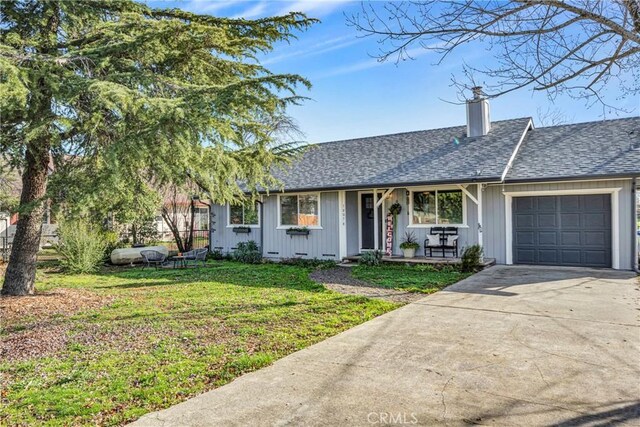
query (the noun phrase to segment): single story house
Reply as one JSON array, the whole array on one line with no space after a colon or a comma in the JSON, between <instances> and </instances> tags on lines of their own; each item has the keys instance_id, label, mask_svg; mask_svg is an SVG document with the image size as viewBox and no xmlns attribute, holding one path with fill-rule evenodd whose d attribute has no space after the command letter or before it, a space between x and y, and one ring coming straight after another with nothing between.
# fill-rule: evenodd
<instances>
[{"instance_id":1,"label":"single story house","mask_svg":"<svg viewBox=\"0 0 640 427\"><path fill-rule=\"evenodd\" d=\"M467 104L467 124L461 126L370 137L318 144L308 149L299 160L278 175L285 190L266 194L255 207L212 205L211 248L226 252L233 252L239 242L253 240L261 247L264 257L276 259L297 257L339 260L369 250L390 250L395 256L402 253L399 246L405 231L413 231L421 245L433 227L457 227L459 249L475 244L482 245L485 255L500 264L532 264L599 267L629 270L637 267L637 231L636 192L640 175L640 117L536 128L530 117L490 122L489 101L478 92ZM402 210L397 216L391 248L384 233L389 207L398 202Z\"/></svg>"}]
</instances>

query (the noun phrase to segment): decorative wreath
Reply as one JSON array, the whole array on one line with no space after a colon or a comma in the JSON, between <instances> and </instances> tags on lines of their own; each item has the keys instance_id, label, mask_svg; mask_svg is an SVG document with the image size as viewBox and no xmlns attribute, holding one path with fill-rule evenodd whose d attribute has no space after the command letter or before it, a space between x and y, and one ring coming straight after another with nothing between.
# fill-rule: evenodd
<instances>
[{"instance_id":1,"label":"decorative wreath","mask_svg":"<svg viewBox=\"0 0 640 427\"><path fill-rule=\"evenodd\" d=\"M391 214L396 215L400 213L402 209L402 207L400 203L398 202L396 202L390 206L389 211Z\"/></svg>"}]
</instances>

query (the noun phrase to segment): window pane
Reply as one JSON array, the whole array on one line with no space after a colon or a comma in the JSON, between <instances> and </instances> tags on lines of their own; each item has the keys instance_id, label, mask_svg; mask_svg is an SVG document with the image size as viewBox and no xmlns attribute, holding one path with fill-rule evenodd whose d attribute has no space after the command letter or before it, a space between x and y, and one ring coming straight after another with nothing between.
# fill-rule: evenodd
<instances>
[{"instance_id":1,"label":"window pane","mask_svg":"<svg viewBox=\"0 0 640 427\"><path fill-rule=\"evenodd\" d=\"M438 222L441 224L463 224L463 198L462 191L456 190L452 190L450 191L438 191Z\"/></svg>"},{"instance_id":2,"label":"window pane","mask_svg":"<svg viewBox=\"0 0 640 427\"><path fill-rule=\"evenodd\" d=\"M230 206L230 218L229 223L235 225L242 225L243 223L243 207L241 206Z\"/></svg>"},{"instance_id":3,"label":"window pane","mask_svg":"<svg viewBox=\"0 0 640 427\"><path fill-rule=\"evenodd\" d=\"M247 204L247 206L245 206L244 213L244 224L247 225L258 225L258 211L257 204Z\"/></svg>"},{"instance_id":4,"label":"window pane","mask_svg":"<svg viewBox=\"0 0 640 427\"><path fill-rule=\"evenodd\" d=\"M430 192L427 191L423 192L413 192L413 224L436 224L435 192Z\"/></svg>"},{"instance_id":5,"label":"window pane","mask_svg":"<svg viewBox=\"0 0 640 427\"><path fill-rule=\"evenodd\" d=\"M319 224L318 205L318 195L304 195L299 197L299 225L304 226L316 226Z\"/></svg>"},{"instance_id":6,"label":"window pane","mask_svg":"<svg viewBox=\"0 0 640 427\"><path fill-rule=\"evenodd\" d=\"M281 216L280 223L287 226L291 225L296 226L298 225L297 216L297 196L280 196L280 210Z\"/></svg>"},{"instance_id":7,"label":"window pane","mask_svg":"<svg viewBox=\"0 0 640 427\"><path fill-rule=\"evenodd\" d=\"M195 211L194 226L195 230L208 230L208 223L209 217L207 208L196 208Z\"/></svg>"}]
</instances>

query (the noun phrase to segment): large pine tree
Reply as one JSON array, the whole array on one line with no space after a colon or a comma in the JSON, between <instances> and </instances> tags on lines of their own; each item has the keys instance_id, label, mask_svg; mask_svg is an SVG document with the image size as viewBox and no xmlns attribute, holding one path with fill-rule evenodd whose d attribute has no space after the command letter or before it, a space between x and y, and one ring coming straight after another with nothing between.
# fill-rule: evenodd
<instances>
[{"instance_id":1,"label":"large pine tree","mask_svg":"<svg viewBox=\"0 0 640 427\"><path fill-rule=\"evenodd\" d=\"M121 174L129 179L147 179L140 171L152 172L161 177L188 175L207 187L216 201L231 200L243 191L235 183L242 180L251 188L273 184L269 170L285 153L273 149L272 123L285 113L285 107L300 100L295 91L297 86L309 83L298 75L273 74L255 61L255 55L273 48L275 42L292 39L294 31L306 29L313 21L298 13L250 21L203 16L179 10L159 10L128 0L79 1L3 0L0 4L3 22L0 32L0 91L1 129L0 152L11 165L23 171L20 215L2 290L2 294L21 295L33 293L36 261L51 161L68 176L90 171L92 166L104 173Z\"/></svg>"}]
</instances>

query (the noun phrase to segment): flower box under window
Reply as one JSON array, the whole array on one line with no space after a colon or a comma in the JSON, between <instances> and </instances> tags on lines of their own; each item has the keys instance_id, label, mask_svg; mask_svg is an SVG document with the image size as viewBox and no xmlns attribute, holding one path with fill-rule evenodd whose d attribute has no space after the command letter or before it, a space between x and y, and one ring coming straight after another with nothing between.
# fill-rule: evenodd
<instances>
[{"instance_id":1,"label":"flower box under window","mask_svg":"<svg viewBox=\"0 0 640 427\"><path fill-rule=\"evenodd\" d=\"M251 232L251 228L249 227L233 227L232 230L234 233L239 234L247 234Z\"/></svg>"},{"instance_id":2,"label":"flower box under window","mask_svg":"<svg viewBox=\"0 0 640 427\"><path fill-rule=\"evenodd\" d=\"M287 235L294 236L294 235L307 236L310 234L310 230L308 229L287 229L286 232Z\"/></svg>"}]
</instances>

